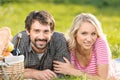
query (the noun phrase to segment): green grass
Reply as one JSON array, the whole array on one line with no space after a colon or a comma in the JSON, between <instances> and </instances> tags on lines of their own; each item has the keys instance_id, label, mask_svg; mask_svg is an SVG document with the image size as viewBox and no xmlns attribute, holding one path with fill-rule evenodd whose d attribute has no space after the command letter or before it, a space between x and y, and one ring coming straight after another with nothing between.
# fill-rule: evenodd
<instances>
[{"instance_id":1,"label":"green grass","mask_svg":"<svg viewBox=\"0 0 120 80\"><path fill-rule=\"evenodd\" d=\"M66 75L65 76L61 78L56 78L51 80L92 80L88 78L87 79L86 75L83 75L78 77Z\"/></svg>"}]
</instances>

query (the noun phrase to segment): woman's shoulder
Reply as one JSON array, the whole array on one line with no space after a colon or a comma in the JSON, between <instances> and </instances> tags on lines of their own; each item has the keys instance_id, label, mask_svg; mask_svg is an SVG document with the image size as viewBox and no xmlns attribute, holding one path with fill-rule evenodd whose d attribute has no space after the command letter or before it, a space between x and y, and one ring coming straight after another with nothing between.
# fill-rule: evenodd
<instances>
[{"instance_id":1,"label":"woman's shoulder","mask_svg":"<svg viewBox=\"0 0 120 80\"><path fill-rule=\"evenodd\" d=\"M102 49L103 52L103 50L107 50L108 51L109 50L109 46L107 40L103 38L98 38L95 43L93 49L96 50L100 50L100 51L97 52L101 52Z\"/></svg>"},{"instance_id":2,"label":"woman's shoulder","mask_svg":"<svg viewBox=\"0 0 120 80\"><path fill-rule=\"evenodd\" d=\"M105 38L102 38L100 37L95 40L97 41L105 41Z\"/></svg>"},{"instance_id":3,"label":"woman's shoulder","mask_svg":"<svg viewBox=\"0 0 120 80\"><path fill-rule=\"evenodd\" d=\"M104 38L99 37L98 39L97 37L95 44L106 44L107 42L108 41Z\"/></svg>"}]
</instances>

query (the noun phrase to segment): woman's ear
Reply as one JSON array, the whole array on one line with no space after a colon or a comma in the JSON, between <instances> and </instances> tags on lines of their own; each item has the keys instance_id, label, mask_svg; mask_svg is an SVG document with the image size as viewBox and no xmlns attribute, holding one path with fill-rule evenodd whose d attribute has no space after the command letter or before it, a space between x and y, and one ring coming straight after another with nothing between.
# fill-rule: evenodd
<instances>
[{"instance_id":1,"label":"woman's ear","mask_svg":"<svg viewBox=\"0 0 120 80\"><path fill-rule=\"evenodd\" d=\"M28 30L27 29L26 32L29 36L30 34Z\"/></svg>"},{"instance_id":2,"label":"woman's ear","mask_svg":"<svg viewBox=\"0 0 120 80\"><path fill-rule=\"evenodd\" d=\"M52 30L51 35L52 36L54 32Z\"/></svg>"}]
</instances>

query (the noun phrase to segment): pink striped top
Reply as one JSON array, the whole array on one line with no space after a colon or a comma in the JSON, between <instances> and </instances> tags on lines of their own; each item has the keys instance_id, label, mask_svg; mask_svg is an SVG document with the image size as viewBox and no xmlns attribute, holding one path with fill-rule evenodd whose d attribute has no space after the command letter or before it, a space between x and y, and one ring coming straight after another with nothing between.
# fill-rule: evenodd
<instances>
[{"instance_id":1,"label":"pink striped top","mask_svg":"<svg viewBox=\"0 0 120 80\"><path fill-rule=\"evenodd\" d=\"M85 67L82 67L79 63L75 55L75 51L71 51L71 63L74 64L75 68L83 72L93 75L97 74L97 65L100 64L108 64L110 61L111 53L108 47L108 45L107 45L105 40L101 38L99 38L95 41L97 42L93 45L93 47L91 55L90 63Z\"/></svg>"}]
</instances>

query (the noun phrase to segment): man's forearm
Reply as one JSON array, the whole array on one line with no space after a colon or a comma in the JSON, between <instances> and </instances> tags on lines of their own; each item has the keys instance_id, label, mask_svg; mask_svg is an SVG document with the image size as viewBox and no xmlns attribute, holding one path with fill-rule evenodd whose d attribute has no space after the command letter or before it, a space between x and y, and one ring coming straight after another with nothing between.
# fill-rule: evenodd
<instances>
[{"instance_id":1,"label":"man's forearm","mask_svg":"<svg viewBox=\"0 0 120 80\"><path fill-rule=\"evenodd\" d=\"M37 71L35 69L27 68L24 70L24 78L26 79L28 79L32 78L31 79L35 77L33 76L35 71Z\"/></svg>"},{"instance_id":2,"label":"man's forearm","mask_svg":"<svg viewBox=\"0 0 120 80\"><path fill-rule=\"evenodd\" d=\"M58 77L57 76L54 72L48 69L40 71L40 70L33 69L27 68L26 70L25 68L24 77L26 79L31 79L42 80L46 80L47 79L48 80L54 78Z\"/></svg>"}]
</instances>

